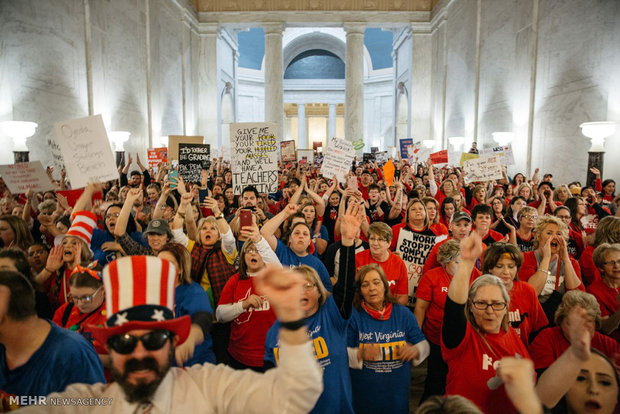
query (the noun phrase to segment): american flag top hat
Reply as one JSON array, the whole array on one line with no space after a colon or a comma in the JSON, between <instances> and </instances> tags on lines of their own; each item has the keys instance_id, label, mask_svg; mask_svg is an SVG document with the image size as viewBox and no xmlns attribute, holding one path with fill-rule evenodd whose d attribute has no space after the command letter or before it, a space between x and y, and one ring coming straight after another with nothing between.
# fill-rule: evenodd
<instances>
[{"instance_id":1,"label":"american flag top hat","mask_svg":"<svg viewBox=\"0 0 620 414\"><path fill-rule=\"evenodd\" d=\"M169 261L152 256L128 256L116 260L108 264L103 271L103 280L106 297L106 307L107 315L111 315L106 322L106 327L98 327L90 325L94 337L101 343L106 343L109 337L119 335L132 330L142 329L153 330L167 330L178 336L179 340L177 345L182 344L187 338L190 332L191 318L187 315L174 319L174 294L176 274L176 267Z\"/></svg>"}]
</instances>

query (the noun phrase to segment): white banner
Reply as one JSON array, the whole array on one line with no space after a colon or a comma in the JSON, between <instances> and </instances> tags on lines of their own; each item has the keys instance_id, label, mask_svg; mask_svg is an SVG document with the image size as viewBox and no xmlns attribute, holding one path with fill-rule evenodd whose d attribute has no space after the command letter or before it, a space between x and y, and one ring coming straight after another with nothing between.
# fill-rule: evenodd
<instances>
[{"instance_id":1,"label":"white banner","mask_svg":"<svg viewBox=\"0 0 620 414\"><path fill-rule=\"evenodd\" d=\"M321 169L321 173L324 177L329 179L335 175L341 184L345 182L345 176L351 169L352 163L355 157L356 151L350 141L343 139L332 137L328 142L327 148Z\"/></svg>"},{"instance_id":2,"label":"white banner","mask_svg":"<svg viewBox=\"0 0 620 414\"><path fill-rule=\"evenodd\" d=\"M89 117L59 122L54 125L57 141L62 153L67 173L73 189L84 188L87 183L96 181L103 182L118 179L119 174L101 115L97 115Z\"/></svg>"},{"instance_id":3,"label":"white banner","mask_svg":"<svg viewBox=\"0 0 620 414\"><path fill-rule=\"evenodd\" d=\"M278 149L277 140L275 135L276 125L272 123L234 123L230 125L231 149L231 166L233 178L233 188L234 194L240 195L243 188L249 185L255 186L259 193L273 193L277 191L278 162Z\"/></svg>"},{"instance_id":4,"label":"white banner","mask_svg":"<svg viewBox=\"0 0 620 414\"><path fill-rule=\"evenodd\" d=\"M515 164L514 157L512 149L511 144L507 144L509 145L483 149L479 152L482 157L489 156L499 156L499 162L503 165L507 166L511 166Z\"/></svg>"},{"instance_id":5,"label":"white banner","mask_svg":"<svg viewBox=\"0 0 620 414\"><path fill-rule=\"evenodd\" d=\"M499 161L499 157L495 156L489 156L491 157L478 158L465 161L463 167L466 174L464 178L466 184L473 182L482 182L492 180L500 179L503 177L502 170L502 166Z\"/></svg>"},{"instance_id":6,"label":"white banner","mask_svg":"<svg viewBox=\"0 0 620 414\"><path fill-rule=\"evenodd\" d=\"M27 162L5 165L0 165L0 174L11 193L16 194L26 193L30 189L34 192L43 192L53 190L53 186L40 161Z\"/></svg>"}]
</instances>

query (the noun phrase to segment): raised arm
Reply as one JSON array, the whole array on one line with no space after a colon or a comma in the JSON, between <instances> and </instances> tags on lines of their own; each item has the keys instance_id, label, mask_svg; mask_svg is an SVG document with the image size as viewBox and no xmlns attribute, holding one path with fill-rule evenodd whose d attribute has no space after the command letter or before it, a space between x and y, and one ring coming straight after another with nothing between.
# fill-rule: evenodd
<instances>
[{"instance_id":1,"label":"raised arm","mask_svg":"<svg viewBox=\"0 0 620 414\"><path fill-rule=\"evenodd\" d=\"M102 184L99 182L89 182L84 189L84 190L76 202L74 207L74 211L90 210L92 196L97 192L102 191Z\"/></svg>"},{"instance_id":2,"label":"raised arm","mask_svg":"<svg viewBox=\"0 0 620 414\"><path fill-rule=\"evenodd\" d=\"M325 210L325 202L323 198L319 196L316 192L310 189L307 184L304 184L306 188L306 192L311 199L315 202L316 207L316 211L317 217L320 216L321 218L324 214Z\"/></svg>"},{"instance_id":3,"label":"raised arm","mask_svg":"<svg viewBox=\"0 0 620 414\"><path fill-rule=\"evenodd\" d=\"M292 215L296 213L299 208L298 204L289 203L286 207L275 216L264 224L260 232L261 234L269 244L271 248L275 251L277 247L277 237L275 236L275 232L286 219Z\"/></svg>"},{"instance_id":4,"label":"raised arm","mask_svg":"<svg viewBox=\"0 0 620 414\"><path fill-rule=\"evenodd\" d=\"M138 199L142 190L139 188L131 188L128 192L124 203L116 223L114 231L114 235L118 238L126 233L127 224L130 217L134 202Z\"/></svg>"},{"instance_id":5,"label":"raised arm","mask_svg":"<svg viewBox=\"0 0 620 414\"><path fill-rule=\"evenodd\" d=\"M536 271L527 281L535 290L537 295L540 295L545 285L547 278L549 274L549 268L551 257L551 250L550 246L551 238L549 238L543 247L543 256L539 265Z\"/></svg>"},{"instance_id":6,"label":"raised arm","mask_svg":"<svg viewBox=\"0 0 620 414\"><path fill-rule=\"evenodd\" d=\"M482 240L476 232L472 232L469 236L460 242L461 259L457 271L450 284L448 290L448 296L454 303L463 305L467 302L470 278L475 262L482 253Z\"/></svg>"}]
</instances>

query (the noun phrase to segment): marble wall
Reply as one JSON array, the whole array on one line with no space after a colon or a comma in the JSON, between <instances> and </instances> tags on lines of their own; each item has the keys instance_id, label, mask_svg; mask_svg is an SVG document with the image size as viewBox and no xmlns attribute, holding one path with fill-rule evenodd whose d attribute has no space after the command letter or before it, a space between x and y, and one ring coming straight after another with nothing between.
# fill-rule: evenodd
<instances>
[{"instance_id":1,"label":"marble wall","mask_svg":"<svg viewBox=\"0 0 620 414\"><path fill-rule=\"evenodd\" d=\"M36 134L28 141L32 160L41 160L45 166L50 163L47 139L53 139L53 124L61 120L89 116L89 104L93 114L102 114L108 130L129 130L132 135L126 146L127 151L140 152L144 158L151 139L157 144L161 135L196 133L196 115L197 47L196 21L192 22L176 2L167 0L3 0L0 4L0 51L3 63L0 88L3 92L0 120L30 120L39 124ZM12 153L2 152L0 162L12 162ZM88 92L89 74L92 79L92 96Z\"/></svg>"},{"instance_id":2,"label":"marble wall","mask_svg":"<svg viewBox=\"0 0 620 414\"><path fill-rule=\"evenodd\" d=\"M433 27L432 125L434 137L464 136L472 139L475 132L480 146L494 146L491 133L495 131L512 131L516 133L514 148L517 165L509 169L509 174L536 168L553 173L559 183L586 179L587 152L590 144L578 127L581 122L611 120L619 123L618 133L607 140L604 176L618 180L620 176L620 164L612 161L620 155L620 76L617 69L620 62L620 2L612 0L454 0L446 4L446 21ZM441 105L443 94L441 83L442 74L446 77L445 106ZM532 132L531 147L528 138L530 128ZM442 71L443 56L447 61ZM445 110L445 120L440 114Z\"/></svg>"}]
</instances>

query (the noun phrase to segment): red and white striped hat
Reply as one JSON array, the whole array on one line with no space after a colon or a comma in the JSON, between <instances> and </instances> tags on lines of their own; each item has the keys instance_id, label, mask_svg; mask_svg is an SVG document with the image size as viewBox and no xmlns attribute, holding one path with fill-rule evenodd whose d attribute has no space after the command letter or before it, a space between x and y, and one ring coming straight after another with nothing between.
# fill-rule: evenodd
<instances>
[{"instance_id":1,"label":"red and white striped hat","mask_svg":"<svg viewBox=\"0 0 620 414\"><path fill-rule=\"evenodd\" d=\"M176 272L176 267L169 261L152 256L128 256L116 260L108 264L103 271L103 280L106 297L107 315L111 315L106 322L107 327L97 327L91 326L94 338L102 343L106 343L109 337L121 334L136 329L163 330L171 331L179 337L179 345L186 340L190 330L191 320L188 315L175 319L173 311L174 307L174 295Z\"/></svg>"},{"instance_id":2,"label":"red and white striped hat","mask_svg":"<svg viewBox=\"0 0 620 414\"><path fill-rule=\"evenodd\" d=\"M64 236L71 236L79 238L83 241L90 247L94 229L97 225L97 218L95 214L89 211L77 211L72 214L72 225Z\"/></svg>"}]
</instances>

